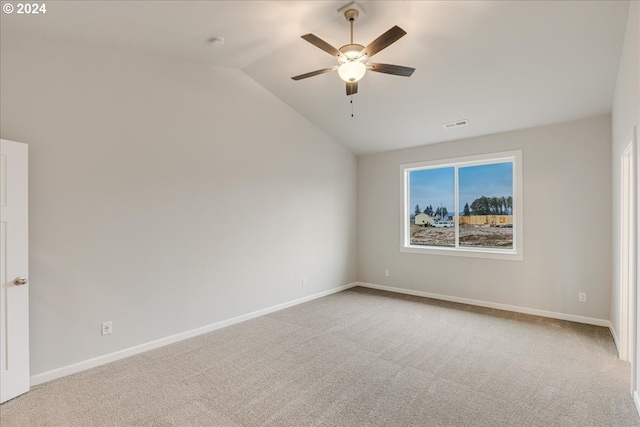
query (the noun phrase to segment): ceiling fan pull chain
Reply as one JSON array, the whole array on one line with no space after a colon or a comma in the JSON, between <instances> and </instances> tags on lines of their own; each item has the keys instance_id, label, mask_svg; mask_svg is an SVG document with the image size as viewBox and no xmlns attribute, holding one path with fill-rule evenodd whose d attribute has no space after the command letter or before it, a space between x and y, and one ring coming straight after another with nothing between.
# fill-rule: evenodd
<instances>
[{"instance_id":1,"label":"ceiling fan pull chain","mask_svg":"<svg viewBox=\"0 0 640 427\"><path fill-rule=\"evenodd\" d=\"M353 108L353 95L351 95L351 101L350 99L351 109L351 115L352 119L354 117Z\"/></svg>"}]
</instances>

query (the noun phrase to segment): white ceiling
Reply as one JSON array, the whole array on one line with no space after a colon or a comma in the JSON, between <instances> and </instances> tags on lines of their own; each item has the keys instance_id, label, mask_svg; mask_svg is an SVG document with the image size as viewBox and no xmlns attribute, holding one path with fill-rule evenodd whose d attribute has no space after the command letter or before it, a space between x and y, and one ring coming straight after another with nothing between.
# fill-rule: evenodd
<instances>
[{"instance_id":1,"label":"white ceiling","mask_svg":"<svg viewBox=\"0 0 640 427\"><path fill-rule=\"evenodd\" d=\"M356 21L353 41L365 45L396 24L409 34L376 55L372 61L416 67L411 78L368 72L359 84L359 93L353 97L353 110L337 71L295 82L289 77L334 65L337 60L299 37L311 32L337 48L348 43L349 25L337 10L348 2L320 1L48 1L46 16L1 15L1 35L12 34L175 58L240 69L324 131L358 155L560 122L610 112L629 6L628 1L468 1L360 1L366 13ZM471 125L445 131L442 123L467 118ZM225 46L214 48L205 41L212 36L224 36Z\"/></svg>"}]
</instances>

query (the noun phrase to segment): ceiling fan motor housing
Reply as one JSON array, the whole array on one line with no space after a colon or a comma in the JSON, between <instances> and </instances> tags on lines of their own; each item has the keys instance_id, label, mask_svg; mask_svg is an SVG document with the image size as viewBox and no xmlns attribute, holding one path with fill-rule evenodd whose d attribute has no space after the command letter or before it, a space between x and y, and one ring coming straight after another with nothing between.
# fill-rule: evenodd
<instances>
[{"instance_id":1,"label":"ceiling fan motor housing","mask_svg":"<svg viewBox=\"0 0 640 427\"><path fill-rule=\"evenodd\" d=\"M357 60L364 61L364 55L358 59L359 54L364 48L364 46L359 44L347 44L338 49L343 54L346 59L342 58L338 58L341 63L346 62L346 60L350 61Z\"/></svg>"}]
</instances>

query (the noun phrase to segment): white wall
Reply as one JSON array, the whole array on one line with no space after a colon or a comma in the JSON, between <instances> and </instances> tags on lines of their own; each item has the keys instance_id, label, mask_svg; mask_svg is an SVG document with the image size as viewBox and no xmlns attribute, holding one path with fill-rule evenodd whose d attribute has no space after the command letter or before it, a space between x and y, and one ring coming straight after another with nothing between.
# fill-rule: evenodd
<instances>
[{"instance_id":1,"label":"white wall","mask_svg":"<svg viewBox=\"0 0 640 427\"><path fill-rule=\"evenodd\" d=\"M633 138L633 126L640 125L640 69L639 65L640 37L640 4L636 2L631 2L629 10L625 37L612 110L612 188L614 212L613 217L613 264L611 322L616 333L619 338L621 330L620 318L621 312L620 290L621 280L620 270L621 256L621 158L622 154Z\"/></svg>"},{"instance_id":2,"label":"white wall","mask_svg":"<svg viewBox=\"0 0 640 427\"><path fill-rule=\"evenodd\" d=\"M612 110L612 188L614 212L613 219L613 267L611 321L616 334L620 334L620 274L621 240L620 236L621 228L620 215L621 193L621 155L632 139L633 126L640 123L640 91L639 87L640 71L639 64L640 36L639 32L640 20L640 3L631 1L629 12L623 49L618 76Z\"/></svg>"},{"instance_id":3,"label":"white wall","mask_svg":"<svg viewBox=\"0 0 640 427\"><path fill-rule=\"evenodd\" d=\"M417 291L599 319L609 319L611 287L611 126L609 114L567 123L365 156L358 158L358 262L359 281ZM404 253L400 252L400 214L399 165L405 163L512 150L523 150L524 234L524 262ZM578 303L578 292L588 292L588 303ZM384 277L384 269L391 269L391 277Z\"/></svg>"},{"instance_id":4,"label":"white wall","mask_svg":"<svg viewBox=\"0 0 640 427\"><path fill-rule=\"evenodd\" d=\"M241 72L163 59L3 37L1 59L1 137L30 144L30 279L32 375L344 285L356 280L356 157ZM113 335L100 337L100 322L113 320ZM307 278L307 287L301 287L301 277Z\"/></svg>"}]
</instances>

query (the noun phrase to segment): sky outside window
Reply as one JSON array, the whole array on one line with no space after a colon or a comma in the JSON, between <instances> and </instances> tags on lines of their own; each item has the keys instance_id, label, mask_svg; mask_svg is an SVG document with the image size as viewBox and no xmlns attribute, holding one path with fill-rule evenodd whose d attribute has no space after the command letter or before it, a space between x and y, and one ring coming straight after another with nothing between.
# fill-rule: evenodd
<instances>
[{"instance_id":1,"label":"sky outside window","mask_svg":"<svg viewBox=\"0 0 640 427\"><path fill-rule=\"evenodd\" d=\"M466 203L470 204L475 200L483 196L488 197L507 197L513 195L513 164L510 162L463 167L459 167L459 206L461 211Z\"/></svg>"},{"instance_id":2,"label":"sky outside window","mask_svg":"<svg viewBox=\"0 0 640 427\"><path fill-rule=\"evenodd\" d=\"M410 206L412 215L416 205L419 205L422 212L427 206L432 206L434 211L441 206L445 206L451 216L455 210L454 166L441 168L425 169L410 172Z\"/></svg>"},{"instance_id":3,"label":"sky outside window","mask_svg":"<svg viewBox=\"0 0 640 427\"><path fill-rule=\"evenodd\" d=\"M458 171L459 175L459 194L460 198L459 205L461 212L466 202L470 204L475 200L483 196L488 197L507 197L513 195L513 166L510 162L483 165L460 167ZM443 205L451 215L455 212L455 202L454 175L455 171L453 167L446 167L414 171L410 171L410 204L412 214L415 206L419 205L422 212L428 206L432 206L434 210Z\"/></svg>"}]
</instances>

